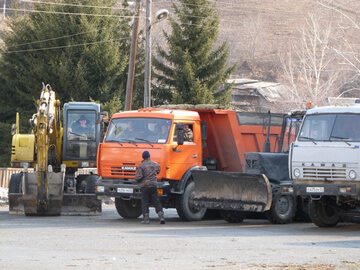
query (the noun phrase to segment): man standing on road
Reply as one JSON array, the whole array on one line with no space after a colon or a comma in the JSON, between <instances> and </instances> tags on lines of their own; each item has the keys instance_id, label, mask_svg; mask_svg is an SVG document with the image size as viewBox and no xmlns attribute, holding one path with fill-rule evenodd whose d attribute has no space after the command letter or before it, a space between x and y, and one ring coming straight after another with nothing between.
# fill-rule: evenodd
<instances>
[{"instance_id":1,"label":"man standing on road","mask_svg":"<svg viewBox=\"0 0 360 270\"><path fill-rule=\"evenodd\" d=\"M150 154L147 150L142 153L143 162L139 166L138 170L135 176L135 179L139 184L141 188L141 200L143 217L142 224L150 224L149 217L149 211L150 201L154 205L156 212L160 219L160 224L165 224L164 214L161 203L158 196L157 189L157 175L160 171L160 165L157 163L150 160Z\"/></svg>"}]
</instances>

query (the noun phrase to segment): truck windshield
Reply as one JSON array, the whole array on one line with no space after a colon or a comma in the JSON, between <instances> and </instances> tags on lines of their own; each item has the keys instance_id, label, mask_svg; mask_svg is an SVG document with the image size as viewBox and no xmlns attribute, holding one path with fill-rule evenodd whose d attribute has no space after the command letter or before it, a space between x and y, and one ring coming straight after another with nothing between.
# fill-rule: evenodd
<instances>
[{"instance_id":1,"label":"truck windshield","mask_svg":"<svg viewBox=\"0 0 360 270\"><path fill-rule=\"evenodd\" d=\"M360 141L360 115L354 114L320 114L318 115L308 115L305 119L300 133L298 139L300 141Z\"/></svg>"},{"instance_id":2,"label":"truck windshield","mask_svg":"<svg viewBox=\"0 0 360 270\"><path fill-rule=\"evenodd\" d=\"M159 143L163 144L167 142L169 136L169 132L171 125L171 120L167 119L153 118L113 118L109 125L108 131L105 138L105 142L134 143Z\"/></svg>"},{"instance_id":3,"label":"truck windshield","mask_svg":"<svg viewBox=\"0 0 360 270\"><path fill-rule=\"evenodd\" d=\"M83 159L92 159L96 158L96 152L97 148L96 145L95 128L96 112L92 110L87 111L81 110L69 110L67 116L66 123L66 130L64 135L67 139L66 150L66 156L70 158Z\"/></svg>"}]
</instances>

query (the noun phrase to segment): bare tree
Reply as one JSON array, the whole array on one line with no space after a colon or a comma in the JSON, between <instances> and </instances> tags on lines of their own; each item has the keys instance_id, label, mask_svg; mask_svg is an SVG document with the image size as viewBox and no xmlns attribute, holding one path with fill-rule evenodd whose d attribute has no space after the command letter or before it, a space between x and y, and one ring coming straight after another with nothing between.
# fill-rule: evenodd
<instances>
[{"instance_id":1,"label":"bare tree","mask_svg":"<svg viewBox=\"0 0 360 270\"><path fill-rule=\"evenodd\" d=\"M338 91L339 91L340 95L356 90L360 90L360 37L360 25L358 11L360 7L360 1L322 0L317 0L318 4L324 9L332 12L337 15L340 19L338 22L337 28L340 30L340 34L336 38L343 46L340 48L332 45L332 43L328 43L319 37L319 41L327 45L329 49L341 58L343 67L346 72L346 76L342 76L344 79Z\"/></svg>"},{"instance_id":2,"label":"bare tree","mask_svg":"<svg viewBox=\"0 0 360 270\"><path fill-rule=\"evenodd\" d=\"M305 107L305 104L309 101L316 105L322 105L326 103L326 98L333 95L334 91L334 87L340 71L341 70L336 63L336 55L329 47L330 38L333 33L332 24L324 23L315 15L309 15L303 28L299 30L299 41L291 46L290 51L285 54L281 59L283 70L282 80L288 91L283 93L284 99L281 105L297 107Z\"/></svg>"}]
</instances>

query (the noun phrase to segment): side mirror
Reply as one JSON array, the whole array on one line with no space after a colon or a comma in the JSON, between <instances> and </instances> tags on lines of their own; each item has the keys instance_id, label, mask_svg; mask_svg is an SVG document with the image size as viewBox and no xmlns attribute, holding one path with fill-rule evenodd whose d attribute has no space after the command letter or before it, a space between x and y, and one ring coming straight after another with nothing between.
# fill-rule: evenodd
<instances>
[{"instance_id":1,"label":"side mirror","mask_svg":"<svg viewBox=\"0 0 360 270\"><path fill-rule=\"evenodd\" d=\"M102 122L107 123L109 122L109 118L108 113L107 111L102 111L104 112L99 112L98 115L98 121L97 119L96 124L100 123Z\"/></svg>"},{"instance_id":2,"label":"side mirror","mask_svg":"<svg viewBox=\"0 0 360 270\"><path fill-rule=\"evenodd\" d=\"M13 135L17 134L17 128L16 124L13 124L11 130L11 134Z\"/></svg>"},{"instance_id":3,"label":"side mirror","mask_svg":"<svg viewBox=\"0 0 360 270\"><path fill-rule=\"evenodd\" d=\"M202 140L206 140L207 138L207 122L201 122L201 132Z\"/></svg>"}]
</instances>

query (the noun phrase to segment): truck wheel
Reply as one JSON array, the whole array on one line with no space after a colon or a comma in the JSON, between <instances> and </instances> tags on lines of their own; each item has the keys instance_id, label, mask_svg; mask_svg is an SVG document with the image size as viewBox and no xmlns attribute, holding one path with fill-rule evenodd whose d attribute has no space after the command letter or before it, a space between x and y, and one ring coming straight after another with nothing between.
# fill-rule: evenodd
<instances>
[{"instance_id":1,"label":"truck wheel","mask_svg":"<svg viewBox=\"0 0 360 270\"><path fill-rule=\"evenodd\" d=\"M8 193L22 193L22 173L14 173L16 174L12 174L10 179L9 182L9 186Z\"/></svg>"},{"instance_id":2,"label":"truck wheel","mask_svg":"<svg viewBox=\"0 0 360 270\"><path fill-rule=\"evenodd\" d=\"M283 195L281 195L278 191L274 196L270 210L265 212L265 214L267 218L271 223L276 224L285 224L291 222L293 217L295 216L296 208L296 204L295 200L293 196Z\"/></svg>"},{"instance_id":3,"label":"truck wheel","mask_svg":"<svg viewBox=\"0 0 360 270\"><path fill-rule=\"evenodd\" d=\"M199 208L195 207L189 203L190 198L193 196L195 185L195 183L191 181L186 187L183 194L176 197L176 206L177 212L181 219L185 221L197 221L203 219L204 216L206 212L206 208Z\"/></svg>"},{"instance_id":4,"label":"truck wheel","mask_svg":"<svg viewBox=\"0 0 360 270\"><path fill-rule=\"evenodd\" d=\"M141 200L133 199L128 200L124 200L121 198L115 198L115 203L116 209L119 215L125 219L134 219L139 217L142 213L141 204Z\"/></svg>"},{"instance_id":5,"label":"truck wheel","mask_svg":"<svg viewBox=\"0 0 360 270\"><path fill-rule=\"evenodd\" d=\"M324 197L320 200L310 200L309 203L309 215L312 221L316 226L321 227L332 227L336 226L339 222L341 217L340 216L338 212L331 206L326 203L326 199Z\"/></svg>"},{"instance_id":6,"label":"truck wheel","mask_svg":"<svg viewBox=\"0 0 360 270\"><path fill-rule=\"evenodd\" d=\"M241 211L225 210L221 210L220 213L223 219L228 222L231 223L241 223L245 217L245 213Z\"/></svg>"},{"instance_id":7,"label":"truck wheel","mask_svg":"<svg viewBox=\"0 0 360 270\"><path fill-rule=\"evenodd\" d=\"M88 194L95 194L96 181L98 180L98 175L90 175L86 178L86 182L85 193Z\"/></svg>"}]
</instances>

